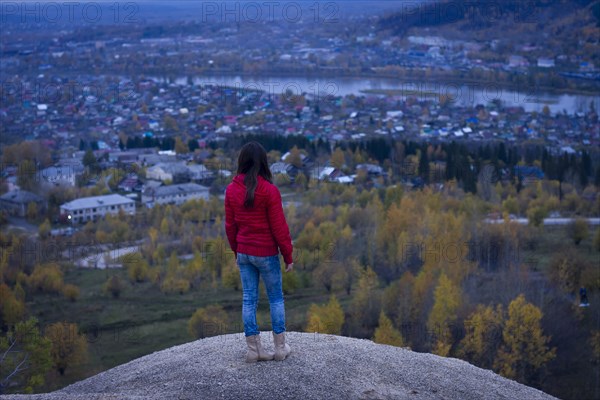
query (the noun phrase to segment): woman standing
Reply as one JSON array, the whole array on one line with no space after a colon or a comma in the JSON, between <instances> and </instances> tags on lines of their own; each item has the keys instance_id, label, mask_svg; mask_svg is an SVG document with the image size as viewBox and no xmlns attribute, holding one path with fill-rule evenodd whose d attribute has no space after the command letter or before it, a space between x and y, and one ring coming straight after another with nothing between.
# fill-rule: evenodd
<instances>
[{"instance_id":1,"label":"woman standing","mask_svg":"<svg viewBox=\"0 0 600 400\"><path fill-rule=\"evenodd\" d=\"M239 153L237 173L232 182L227 186L225 194L225 223L228 240L235 255L240 272L243 289L243 298L242 315L246 340L248 347L246 362L254 362L260 360L284 360L291 350L285 339L285 313L282 286L282 277L279 250L283 256L287 272L291 271L293 267L291 238L283 210L280 191L272 182L272 175L268 167L266 150L258 143L253 141L244 145ZM273 333L275 353L269 352L262 348L256 319L259 279L261 275L263 279L270 304L270 311Z\"/></svg>"}]
</instances>

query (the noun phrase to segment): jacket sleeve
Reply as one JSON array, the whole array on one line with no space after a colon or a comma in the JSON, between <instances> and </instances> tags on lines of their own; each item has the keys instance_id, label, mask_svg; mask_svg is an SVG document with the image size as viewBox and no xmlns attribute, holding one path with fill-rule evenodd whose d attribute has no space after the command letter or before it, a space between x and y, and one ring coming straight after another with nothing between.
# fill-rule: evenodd
<instances>
[{"instance_id":1,"label":"jacket sleeve","mask_svg":"<svg viewBox=\"0 0 600 400\"><path fill-rule=\"evenodd\" d=\"M281 194L276 186L272 186L271 194L269 196L267 212L270 229L280 250L286 264L291 264L293 261L292 255L293 249L289 229L283 210Z\"/></svg>"},{"instance_id":2,"label":"jacket sleeve","mask_svg":"<svg viewBox=\"0 0 600 400\"><path fill-rule=\"evenodd\" d=\"M237 259L237 237L238 227L235 221L234 212L233 206L230 201L226 191L225 198L225 227L226 233L230 246L234 253L235 258Z\"/></svg>"}]
</instances>

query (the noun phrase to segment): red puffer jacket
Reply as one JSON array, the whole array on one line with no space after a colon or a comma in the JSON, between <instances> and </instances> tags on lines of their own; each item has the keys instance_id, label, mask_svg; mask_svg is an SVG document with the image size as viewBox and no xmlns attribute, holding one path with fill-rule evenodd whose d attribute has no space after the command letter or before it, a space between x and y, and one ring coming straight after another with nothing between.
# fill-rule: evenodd
<instances>
[{"instance_id":1,"label":"red puffer jacket","mask_svg":"<svg viewBox=\"0 0 600 400\"><path fill-rule=\"evenodd\" d=\"M253 207L248 209L244 207L246 188L244 181L245 174L240 174L235 176L231 183L227 187L225 193L225 224L227 237L230 245L237 258L237 252L255 256L270 256L279 254L280 250L286 264L293 263L292 254L293 249L289 229L283 211L281 195L278 188L260 176L258 178Z\"/></svg>"}]
</instances>

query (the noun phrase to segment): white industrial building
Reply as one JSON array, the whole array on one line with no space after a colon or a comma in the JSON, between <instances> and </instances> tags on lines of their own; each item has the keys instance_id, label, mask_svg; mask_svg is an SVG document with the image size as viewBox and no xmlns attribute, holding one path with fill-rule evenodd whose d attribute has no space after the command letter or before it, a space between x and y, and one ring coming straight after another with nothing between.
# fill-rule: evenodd
<instances>
[{"instance_id":1,"label":"white industrial building","mask_svg":"<svg viewBox=\"0 0 600 400\"><path fill-rule=\"evenodd\" d=\"M189 200L196 199L200 199L209 200L209 187L204 186L193 183L183 183L185 184L180 184L161 186L145 190L142 194L142 203L148 207L152 207L156 204L174 204L179 205L184 203Z\"/></svg>"},{"instance_id":2,"label":"white industrial building","mask_svg":"<svg viewBox=\"0 0 600 400\"><path fill-rule=\"evenodd\" d=\"M61 214L65 214L72 223L82 223L102 217L108 214L118 214L119 210L123 210L126 214L135 215L135 201L129 198L116 194L109 194L111 195L96 196L80 198L64 204L60 206L60 210Z\"/></svg>"}]
</instances>

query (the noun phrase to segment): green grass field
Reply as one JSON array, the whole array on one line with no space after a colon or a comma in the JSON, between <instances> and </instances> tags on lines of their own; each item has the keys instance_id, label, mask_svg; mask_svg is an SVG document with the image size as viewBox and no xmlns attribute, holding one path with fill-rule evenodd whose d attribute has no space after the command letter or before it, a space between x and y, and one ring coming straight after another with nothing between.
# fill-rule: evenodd
<instances>
[{"instance_id":1,"label":"green grass field","mask_svg":"<svg viewBox=\"0 0 600 400\"><path fill-rule=\"evenodd\" d=\"M89 346L89 359L87 363L67 370L64 376L53 375L46 390L54 390L144 355L194 340L187 331L188 320L197 308L217 303L224 307L229 317L228 325L222 327L217 334L244 332L241 318L242 292L227 288L194 289L184 294L162 294L158 287L148 282L132 284L128 282L126 270L120 269L98 270L92 269L72 269L65 272L64 281L78 286L81 291L80 297L74 303L59 295L38 294L26 305L31 313L39 319L42 328L49 324L59 321L75 322L86 335ZM286 295L286 324L289 331L303 330L306 323L306 314L311 303L325 303L329 297L319 286L318 288L297 289L295 293ZM103 292L102 287L108 277L117 274L127 285L118 299ZM261 330L271 330L268 301L261 284L261 292L257 317ZM337 296L343 306L347 306L351 297L340 291Z\"/></svg>"}]
</instances>

